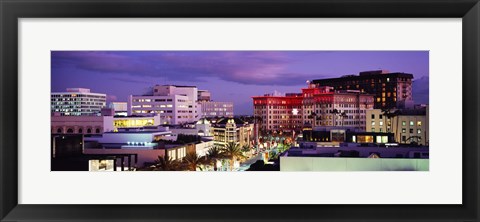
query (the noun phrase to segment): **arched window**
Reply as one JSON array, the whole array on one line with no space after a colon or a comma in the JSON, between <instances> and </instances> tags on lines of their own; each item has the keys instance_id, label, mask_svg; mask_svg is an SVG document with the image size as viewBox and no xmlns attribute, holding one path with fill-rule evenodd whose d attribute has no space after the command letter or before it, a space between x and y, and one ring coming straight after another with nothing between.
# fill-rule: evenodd
<instances>
[{"instance_id":1,"label":"arched window","mask_svg":"<svg viewBox=\"0 0 480 222\"><path fill-rule=\"evenodd\" d=\"M73 133L73 129L69 128L67 131L67 133Z\"/></svg>"},{"instance_id":2,"label":"arched window","mask_svg":"<svg viewBox=\"0 0 480 222\"><path fill-rule=\"evenodd\" d=\"M83 129L81 127L78 131L78 133L82 134L83 133Z\"/></svg>"},{"instance_id":3,"label":"arched window","mask_svg":"<svg viewBox=\"0 0 480 222\"><path fill-rule=\"evenodd\" d=\"M87 134L91 134L92 132L92 131L89 127L87 130Z\"/></svg>"},{"instance_id":4,"label":"arched window","mask_svg":"<svg viewBox=\"0 0 480 222\"><path fill-rule=\"evenodd\" d=\"M95 130L96 134L100 134L100 129L98 128Z\"/></svg>"},{"instance_id":5,"label":"arched window","mask_svg":"<svg viewBox=\"0 0 480 222\"><path fill-rule=\"evenodd\" d=\"M62 129L60 128L58 128L57 131L57 133L62 133Z\"/></svg>"}]
</instances>

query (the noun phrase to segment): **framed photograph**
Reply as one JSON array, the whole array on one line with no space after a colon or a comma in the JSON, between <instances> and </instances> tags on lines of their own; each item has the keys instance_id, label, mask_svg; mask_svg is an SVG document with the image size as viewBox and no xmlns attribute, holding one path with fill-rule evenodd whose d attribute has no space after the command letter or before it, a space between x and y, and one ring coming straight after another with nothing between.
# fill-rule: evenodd
<instances>
[{"instance_id":1,"label":"framed photograph","mask_svg":"<svg viewBox=\"0 0 480 222\"><path fill-rule=\"evenodd\" d=\"M0 209L1 221L79 221L117 220L200 221L360 221L369 220L402 221L479 221L479 207L479 131L479 39L480 6L477 0L459 1L422 0L408 1L236 1L100 1L78 0L52 1L21 1L1 1L1 39L0 112L1 196Z\"/></svg>"}]
</instances>

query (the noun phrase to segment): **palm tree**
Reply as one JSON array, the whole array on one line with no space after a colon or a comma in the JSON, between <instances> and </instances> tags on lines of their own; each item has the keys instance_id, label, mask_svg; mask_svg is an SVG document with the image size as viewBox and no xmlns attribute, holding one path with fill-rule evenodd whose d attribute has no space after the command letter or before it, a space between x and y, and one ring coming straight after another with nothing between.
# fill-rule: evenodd
<instances>
[{"instance_id":1,"label":"palm tree","mask_svg":"<svg viewBox=\"0 0 480 222\"><path fill-rule=\"evenodd\" d=\"M215 146L208 150L207 155L206 155L210 163L213 163L214 169L214 171L217 171L217 166L216 164L217 160L222 158L223 157L221 152L223 151L217 146Z\"/></svg>"},{"instance_id":2,"label":"palm tree","mask_svg":"<svg viewBox=\"0 0 480 222\"><path fill-rule=\"evenodd\" d=\"M344 112L343 112L339 114L342 120L342 126L344 126L344 121L345 117L349 116Z\"/></svg>"},{"instance_id":3,"label":"palm tree","mask_svg":"<svg viewBox=\"0 0 480 222\"><path fill-rule=\"evenodd\" d=\"M229 142L222 150L222 155L227 158L230 159L230 169L232 172L234 165L234 161L238 159L243 159L247 158L243 155L242 149L241 149L239 144L234 142Z\"/></svg>"},{"instance_id":4,"label":"palm tree","mask_svg":"<svg viewBox=\"0 0 480 222\"><path fill-rule=\"evenodd\" d=\"M390 130L388 130L388 123L386 121L387 121L391 123L392 122L392 118L398 115L399 113L399 111L398 110L388 109L382 109L381 111L384 118L386 120L385 123L387 124L387 128L386 132L390 132ZM397 121L397 130L398 128L398 119Z\"/></svg>"},{"instance_id":5,"label":"palm tree","mask_svg":"<svg viewBox=\"0 0 480 222\"><path fill-rule=\"evenodd\" d=\"M196 171L198 165L203 164L206 162L206 158L200 156L195 153L191 152L189 152L184 158L183 160L185 163L188 169L192 171ZM202 168L199 169L202 170Z\"/></svg>"},{"instance_id":6,"label":"palm tree","mask_svg":"<svg viewBox=\"0 0 480 222\"><path fill-rule=\"evenodd\" d=\"M312 130L315 126L315 125L317 118L316 120L317 115L313 110L312 112L309 116L310 119L313 119L312 124Z\"/></svg>"},{"instance_id":7,"label":"palm tree","mask_svg":"<svg viewBox=\"0 0 480 222\"><path fill-rule=\"evenodd\" d=\"M155 160L155 168L156 170L169 171L173 171L178 170L181 168L180 163L178 160L172 160L172 158L170 157L163 156L158 156L158 158L159 159Z\"/></svg>"},{"instance_id":8,"label":"palm tree","mask_svg":"<svg viewBox=\"0 0 480 222\"><path fill-rule=\"evenodd\" d=\"M340 113L339 112L337 109L335 109L330 113L332 113L334 118L333 119L333 124L334 122L333 126L336 126L336 115Z\"/></svg>"},{"instance_id":9,"label":"palm tree","mask_svg":"<svg viewBox=\"0 0 480 222\"><path fill-rule=\"evenodd\" d=\"M247 144L246 144L242 146L242 152L247 154L248 155L251 150L251 147Z\"/></svg>"}]
</instances>

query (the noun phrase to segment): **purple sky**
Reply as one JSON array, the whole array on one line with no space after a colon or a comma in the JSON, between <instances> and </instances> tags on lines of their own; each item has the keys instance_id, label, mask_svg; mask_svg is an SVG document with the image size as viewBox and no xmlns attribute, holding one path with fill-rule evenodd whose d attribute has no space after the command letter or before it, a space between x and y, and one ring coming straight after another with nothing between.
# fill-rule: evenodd
<instances>
[{"instance_id":1,"label":"purple sky","mask_svg":"<svg viewBox=\"0 0 480 222\"><path fill-rule=\"evenodd\" d=\"M235 114L253 114L253 109L251 96L270 93L276 90L283 93L288 92L299 92L307 80L342 76L348 74L357 74L361 71L384 69L393 72L404 72L413 74L416 81L414 85L414 98L416 103L428 103L428 91L429 57L428 51L52 51L52 74L51 81L53 93L76 87L89 88L94 92L108 94L108 101L126 101L128 95L132 94L137 95L147 91L152 86L156 84L196 85L199 89L210 90L213 101L234 101Z\"/></svg>"}]
</instances>

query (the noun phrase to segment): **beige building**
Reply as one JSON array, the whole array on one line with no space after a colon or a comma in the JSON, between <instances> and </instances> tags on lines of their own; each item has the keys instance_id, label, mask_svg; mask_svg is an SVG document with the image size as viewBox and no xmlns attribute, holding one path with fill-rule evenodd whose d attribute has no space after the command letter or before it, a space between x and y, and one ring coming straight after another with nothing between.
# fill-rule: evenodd
<instances>
[{"instance_id":1,"label":"beige building","mask_svg":"<svg viewBox=\"0 0 480 222\"><path fill-rule=\"evenodd\" d=\"M428 145L429 141L429 110L428 106L420 109L390 111L391 114L384 112L380 109L367 110L366 132L389 132L394 133L395 141L399 143L404 143L408 144L413 143L417 143L421 145Z\"/></svg>"},{"instance_id":2,"label":"beige building","mask_svg":"<svg viewBox=\"0 0 480 222\"><path fill-rule=\"evenodd\" d=\"M51 117L51 132L54 134L102 134L104 131L104 116L65 116L55 115Z\"/></svg>"},{"instance_id":3,"label":"beige building","mask_svg":"<svg viewBox=\"0 0 480 222\"><path fill-rule=\"evenodd\" d=\"M253 125L236 118L224 118L217 122L214 127L214 144L220 146L224 146L230 142L239 143L240 146L249 145L253 142Z\"/></svg>"}]
</instances>

